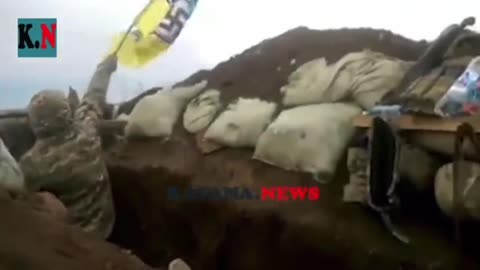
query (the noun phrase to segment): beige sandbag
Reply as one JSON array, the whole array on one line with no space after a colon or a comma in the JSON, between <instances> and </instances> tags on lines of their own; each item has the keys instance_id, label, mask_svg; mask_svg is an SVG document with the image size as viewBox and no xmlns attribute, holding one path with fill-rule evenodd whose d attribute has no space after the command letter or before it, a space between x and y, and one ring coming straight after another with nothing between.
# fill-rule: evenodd
<instances>
[{"instance_id":1,"label":"beige sandbag","mask_svg":"<svg viewBox=\"0 0 480 270\"><path fill-rule=\"evenodd\" d=\"M406 180L410 182L416 190L421 191L425 191L429 189L433 184L435 175L437 170L441 165L432 155L416 146L404 144L401 148L399 164L399 172L401 177Z\"/></svg>"},{"instance_id":2,"label":"beige sandbag","mask_svg":"<svg viewBox=\"0 0 480 270\"><path fill-rule=\"evenodd\" d=\"M174 125L187 104L191 99L198 95L203 88L207 85L207 81L203 81L194 85L186 87L180 87L168 90L160 91L153 95L146 96L139 101L134 108L128 118L128 122L125 128L125 135L128 137L144 136L149 137L163 137L168 138L172 133Z\"/></svg>"},{"instance_id":3,"label":"beige sandbag","mask_svg":"<svg viewBox=\"0 0 480 270\"><path fill-rule=\"evenodd\" d=\"M169 263L168 270L191 270L190 266L184 261L182 259L178 258Z\"/></svg>"},{"instance_id":4,"label":"beige sandbag","mask_svg":"<svg viewBox=\"0 0 480 270\"><path fill-rule=\"evenodd\" d=\"M411 64L401 60L387 56L381 53L365 50L347 54L334 64L327 65L325 59L321 58L307 63L295 71L289 78L289 83L280 90L284 96L283 99L283 104L289 106L344 101L348 99L352 99L359 105L366 109L370 109L398 84Z\"/></svg>"},{"instance_id":5,"label":"beige sandbag","mask_svg":"<svg viewBox=\"0 0 480 270\"><path fill-rule=\"evenodd\" d=\"M316 179L320 181L328 181L334 173L341 157L353 135L355 130L352 122L354 117L361 113L361 109L357 105L342 103L328 104L306 105L283 111L279 116L260 137L257 143L253 158L284 169L312 173L316 175L321 175L326 179Z\"/></svg>"},{"instance_id":6,"label":"beige sandbag","mask_svg":"<svg viewBox=\"0 0 480 270\"><path fill-rule=\"evenodd\" d=\"M291 106L329 102L335 102L344 98L347 94L346 90L335 92L327 91L330 84L333 78L335 66L333 65L327 65L326 58L318 58L302 65L289 76L287 85L281 87L280 91L283 96L283 104L287 106Z\"/></svg>"},{"instance_id":7,"label":"beige sandbag","mask_svg":"<svg viewBox=\"0 0 480 270\"><path fill-rule=\"evenodd\" d=\"M440 132L430 131L408 131L404 133L406 139L412 143L412 144L420 146L432 152L450 156L454 154L455 133ZM468 139L464 144L464 152L465 156L469 158L473 158L476 156L476 152L475 148L471 142Z\"/></svg>"},{"instance_id":8,"label":"beige sandbag","mask_svg":"<svg viewBox=\"0 0 480 270\"><path fill-rule=\"evenodd\" d=\"M201 131L208 127L211 123L220 109L222 105L220 99L220 91L215 89L209 89L204 92L189 102L185 111L183 115L183 124L185 129L191 133L196 133Z\"/></svg>"},{"instance_id":9,"label":"beige sandbag","mask_svg":"<svg viewBox=\"0 0 480 270\"><path fill-rule=\"evenodd\" d=\"M249 99L239 98L236 102L229 105L225 111L221 113L217 119L209 126L204 136L205 139L221 144L233 147L244 147L255 146L259 137L266 128L271 122L277 106L276 104L258 99Z\"/></svg>"},{"instance_id":10,"label":"beige sandbag","mask_svg":"<svg viewBox=\"0 0 480 270\"><path fill-rule=\"evenodd\" d=\"M354 78L352 82L349 95L352 95L356 103L366 110L370 110L381 101L384 96L394 90L395 88L403 78L408 69L412 64L412 63L389 57L379 54L374 55L375 60L366 60L368 64L358 63L358 67L350 66L351 72L355 74ZM338 91L339 86L335 85L334 88Z\"/></svg>"},{"instance_id":11,"label":"beige sandbag","mask_svg":"<svg viewBox=\"0 0 480 270\"><path fill-rule=\"evenodd\" d=\"M460 193L459 203L465 208L467 217L475 219L480 221L480 178L480 164L463 160L460 165L461 174L467 176L460 180ZM449 163L440 168L437 173L435 179L435 196L437 203L440 208L447 216L452 217L453 215L453 163Z\"/></svg>"},{"instance_id":12,"label":"beige sandbag","mask_svg":"<svg viewBox=\"0 0 480 270\"><path fill-rule=\"evenodd\" d=\"M124 113L120 114L117 118L117 120L126 121L128 121L129 117L130 116Z\"/></svg>"}]
</instances>

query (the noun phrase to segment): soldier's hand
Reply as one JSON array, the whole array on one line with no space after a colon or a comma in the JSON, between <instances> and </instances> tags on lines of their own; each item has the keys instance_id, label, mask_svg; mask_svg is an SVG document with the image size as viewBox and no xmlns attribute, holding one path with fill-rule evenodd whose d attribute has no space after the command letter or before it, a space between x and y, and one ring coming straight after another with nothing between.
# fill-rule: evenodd
<instances>
[{"instance_id":1,"label":"soldier's hand","mask_svg":"<svg viewBox=\"0 0 480 270\"><path fill-rule=\"evenodd\" d=\"M108 56L102 61L101 65L108 70L114 72L112 71L116 71L117 67L118 58L117 57L115 54L112 54Z\"/></svg>"}]
</instances>

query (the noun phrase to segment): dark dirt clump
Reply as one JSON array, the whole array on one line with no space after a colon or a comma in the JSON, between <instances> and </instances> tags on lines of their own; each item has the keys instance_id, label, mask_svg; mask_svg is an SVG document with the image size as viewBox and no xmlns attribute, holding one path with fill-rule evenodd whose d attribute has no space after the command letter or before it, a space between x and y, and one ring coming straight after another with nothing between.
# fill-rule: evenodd
<instances>
[{"instance_id":1,"label":"dark dirt clump","mask_svg":"<svg viewBox=\"0 0 480 270\"><path fill-rule=\"evenodd\" d=\"M369 49L406 60L416 60L427 46L427 42L416 42L385 30L363 29L317 30L312 30L304 27L300 27L291 30L277 37L266 40L240 54L233 57L227 61L221 63L209 72L202 71L185 80L182 84L189 84L206 78L209 82L208 87L216 88L222 91L222 100L227 103L239 97L256 97L271 101L280 101L280 87L286 84L289 74L304 63L319 57L325 57L329 63L336 61L347 53L365 49Z\"/></svg>"}]
</instances>

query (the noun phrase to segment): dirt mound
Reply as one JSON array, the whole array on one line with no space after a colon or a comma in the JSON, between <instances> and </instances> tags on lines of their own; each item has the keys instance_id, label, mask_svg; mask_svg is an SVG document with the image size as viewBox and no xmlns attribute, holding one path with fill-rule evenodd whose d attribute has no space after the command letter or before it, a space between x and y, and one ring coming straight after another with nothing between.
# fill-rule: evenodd
<instances>
[{"instance_id":1,"label":"dirt mound","mask_svg":"<svg viewBox=\"0 0 480 270\"><path fill-rule=\"evenodd\" d=\"M181 83L182 85L194 83L206 78L209 82L208 87L222 89L222 101L229 102L240 96L245 97L257 97L271 101L280 101L280 87L287 83L288 76L301 65L316 58L325 57L329 63L336 61L347 53L364 49L369 49L405 60L416 60L427 46L427 42L418 42L396 35L389 31L369 29L314 30L303 27L299 27L289 31L277 37L269 39L218 65L209 72L202 71L193 75Z\"/></svg>"},{"instance_id":2,"label":"dirt mound","mask_svg":"<svg viewBox=\"0 0 480 270\"><path fill-rule=\"evenodd\" d=\"M110 173L119 216L112 239L116 243L131 248L151 265L161 265L176 257L184 258L195 270L280 269L322 268L331 269L459 269L448 229L438 225L443 222L437 215L439 210L430 205L427 197L422 203L413 202L416 214L406 215L400 224L414 242L409 245L403 245L394 239L384 227L378 216L367 209L342 203L342 186L348 181L344 161L333 184L320 187L322 194L319 202L270 202L248 201L218 202L176 202L167 200L167 187L210 186L230 186L249 187L258 191L263 186L317 186L310 175L287 172L250 159L253 151L246 149L227 149L205 156L198 151L193 136L188 135L179 123L172 141L165 142L154 140L132 141L124 145L117 145L108 155ZM221 90L223 100L227 102L240 97L259 97L267 100L280 101L279 88L287 82L288 75L301 64L319 57L324 57L333 62L347 53L367 48L406 60L415 60L426 47L426 42L415 42L383 30L353 29L320 31L298 28L276 38L267 40L221 64L210 71L200 71L178 84L185 85L208 79L209 86Z\"/></svg>"},{"instance_id":3,"label":"dirt mound","mask_svg":"<svg viewBox=\"0 0 480 270\"><path fill-rule=\"evenodd\" d=\"M49 270L53 269L92 270L120 269L127 270L148 270L152 269L137 258L122 251L117 247L94 238L75 228L70 227L54 219L49 215L45 213L40 202L30 198L12 199L4 190L0 190L0 212L2 217L0 223L0 269Z\"/></svg>"}]
</instances>

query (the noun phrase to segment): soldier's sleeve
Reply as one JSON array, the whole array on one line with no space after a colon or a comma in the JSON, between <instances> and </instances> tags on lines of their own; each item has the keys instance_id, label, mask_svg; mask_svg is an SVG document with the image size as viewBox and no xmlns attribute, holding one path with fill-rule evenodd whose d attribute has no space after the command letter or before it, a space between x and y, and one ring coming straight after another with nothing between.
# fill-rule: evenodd
<instances>
[{"instance_id":1,"label":"soldier's sleeve","mask_svg":"<svg viewBox=\"0 0 480 270\"><path fill-rule=\"evenodd\" d=\"M35 192L40 191L43 187L44 189L44 180L39 177L38 173L36 173L36 168L33 164L32 159L32 155L31 151L29 151L20 159L19 164L20 167L24 176L24 180L26 189L30 191Z\"/></svg>"},{"instance_id":2,"label":"soldier's sleeve","mask_svg":"<svg viewBox=\"0 0 480 270\"><path fill-rule=\"evenodd\" d=\"M106 100L107 92L111 76L116 69L117 64L117 60L116 56L109 56L97 66L96 70L88 86L88 89L75 112L75 119L84 123L86 128L90 130L96 130L96 126L97 120L103 117L103 110Z\"/></svg>"}]
</instances>

